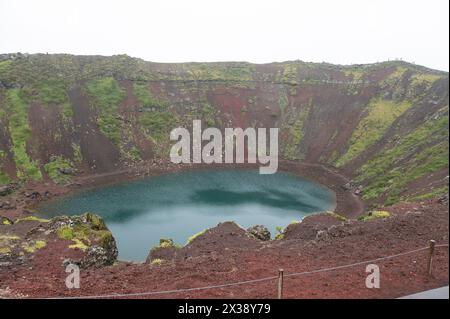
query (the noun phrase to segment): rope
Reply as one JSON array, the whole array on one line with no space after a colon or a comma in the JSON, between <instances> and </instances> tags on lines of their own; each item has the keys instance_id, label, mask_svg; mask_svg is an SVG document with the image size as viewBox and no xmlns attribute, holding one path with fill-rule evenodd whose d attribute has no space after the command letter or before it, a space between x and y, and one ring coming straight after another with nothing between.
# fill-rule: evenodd
<instances>
[{"instance_id":1,"label":"rope","mask_svg":"<svg viewBox=\"0 0 450 319\"><path fill-rule=\"evenodd\" d=\"M45 298L48 299L98 299L109 298L128 297L132 297L156 295L188 292L221 288L255 283L273 280L278 278L278 276L267 277L258 279L235 282L222 284L199 287L178 289L158 291L135 293L113 294L97 295L65 297L57 297ZM423 247L417 249L392 255L364 261L333 267L320 269L309 271L293 273L284 275L284 277L291 277L312 274L348 268L361 265L394 258L411 254L429 249L429 247ZM448 243L447 244L435 245L435 248L444 247L449 247Z\"/></svg>"}]
</instances>

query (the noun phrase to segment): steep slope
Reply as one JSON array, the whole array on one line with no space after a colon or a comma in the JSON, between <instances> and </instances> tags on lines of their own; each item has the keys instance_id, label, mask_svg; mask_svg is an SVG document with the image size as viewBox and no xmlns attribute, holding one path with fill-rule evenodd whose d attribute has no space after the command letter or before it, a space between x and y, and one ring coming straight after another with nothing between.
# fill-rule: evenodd
<instances>
[{"instance_id":1,"label":"steep slope","mask_svg":"<svg viewBox=\"0 0 450 319\"><path fill-rule=\"evenodd\" d=\"M370 203L391 204L399 201L438 196L448 193L448 120L449 90L448 73L433 70L399 61L349 66L307 63L298 61L257 65L242 62L162 64L148 62L122 55L109 57L93 56L0 54L0 185L12 182L43 181L67 184L73 174L88 174L114 171L144 161L169 159L169 131L176 126L190 127L193 119L202 119L203 126L226 127L280 127L281 156L286 159L336 166L354 179L356 185L363 186L363 198Z\"/></svg>"}]
</instances>

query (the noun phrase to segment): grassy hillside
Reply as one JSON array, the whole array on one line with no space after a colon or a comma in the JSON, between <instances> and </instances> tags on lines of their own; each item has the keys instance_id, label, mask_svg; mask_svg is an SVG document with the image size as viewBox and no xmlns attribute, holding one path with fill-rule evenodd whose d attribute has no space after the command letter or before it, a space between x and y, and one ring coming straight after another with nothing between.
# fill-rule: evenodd
<instances>
[{"instance_id":1,"label":"grassy hillside","mask_svg":"<svg viewBox=\"0 0 450 319\"><path fill-rule=\"evenodd\" d=\"M299 61L256 65L242 62L162 64L148 62L123 55L109 57L93 56L0 54L0 183L52 180L56 183L69 183L72 175L63 171L104 172L152 159L169 159L169 131L176 126L190 127L193 119L202 119L204 127L280 127L281 157L293 160L324 163L338 167L354 177L355 183L364 186L363 196L368 202L392 204L402 200L439 196L448 192L448 74L399 61L384 62L376 64L347 66L307 63Z\"/></svg>"}]
</instances>

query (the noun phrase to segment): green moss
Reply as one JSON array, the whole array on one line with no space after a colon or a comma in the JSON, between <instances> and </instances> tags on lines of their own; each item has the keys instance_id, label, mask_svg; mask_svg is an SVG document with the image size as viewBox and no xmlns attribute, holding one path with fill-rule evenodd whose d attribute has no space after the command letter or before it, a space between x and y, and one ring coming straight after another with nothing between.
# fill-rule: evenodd
<instances>
[{"instance_id":1,"label":"green moss","mask_svg":"<svg viewBox=\"0 0 450 319\"><path fill-rule=\"evenodd\" d=\"M0 235L0 241L2 241L9 240L7 241L14 240L19 240L20 238L19 236L13 235Z\"/></svg>"},{"instance_id":2,"label":"green moss","mask_svg":"<svg viewBox=\"0 0 450 319\"><path fill-rule=\"evenodd\" d=\"M406 101L402 102L397 102L379 99L372 101L367 107L367 114L360 122L350 138L350 146L347 152L335 163L339 167L344 165L355 158L365 150L381 139L385 132L392 124L395 120L411 107L411 103Z\"/></svg>"},{"instance_id":3,"label":"green moss","mask_svg":"<svg viewBox=\"0 0 450 319\"><path fill-rule=\"evenodd\" d=\"M60 80L56 79L50 79L48 80L40 81L35 85L35 89L38 93L38 99L45 105L57 104L56 105L67 103L68 98L67 97L66 88L64 82Z\"/></svg>"},{"instance_id":4,"label":"green moss","mask_svg":"<svg viewBox=\"0 0 450 319\"><path fill-rule=\"evenodd\" d=\"M351 81L359 81L364 77L365 73L363 69L359 68L353 68L344 70L345 77L349 77L353 80Z\"/></svg>"},{"instance_id":5,"label":"green moss","mask_svg":"<svg viewBox=\"0 0 450 319\"><path fill-rule=\"evenodd\" d=\"M73 109L71 104L67 102L66 102L62 104L62 117L65 123L71 123L74 115Z\"/></svg>"},{"instance_id":6,"label":"green moss","mask_svg":"<svg viewBox=\"0 0 450 319\"><path fill-rule=\"evenodd\" d=\"M397 202L401 199L400 195L403 190L403 188L407 183L423 176L425 176L445 168L448 168L449 164L449 152L448 141L447 141L426 149L416 155L411 161L409 167L400 169L398 174L395 175L395 180L393 180L393 187L390 188L389 197L386 204L393 204Z\"/></svg>"},{"instance_id":7,"label":"green moss","mask_svg":"<svg viewBox=\"0 0 450 319\"><path fill-rule=\"evenodd\" d=\"M168 238L161 238L158 246L153 247L151 250L154 251L164 248L172 248L179 249L182 247L179 245L174 243L172 239Z\"/></svg>"},{"instance_id":8,"label":"green moss","mask_svg":"<svg viewBox=\"0 0 450 319\"><path fill-rule=\"evenodd\" d=\"M441 76L439 75L428 73L419 73L412 75L410 79L413 86L421 85L424 84L428 86L430 85L441 78Z\"/></svg>"},{"instance_id":9,"label":"green moss","mask_svg":"<svg viewBox=\"0 0 450 319\"><path fill-rule=\"evenodd\" d=\"M49 219L45 219L34 216L26 216L28 217L20 218L15 221L16 223L24 221L35 221L43 223L47 223L51 221Z\"/></svg>"},{"instance_id":10,"label":"green moss","mask_svg":"<svg viewBox=\"0 0 450 319\"><path fill-rule=\"evenodd\" d=\"M67 169L72 168L73 164L72 165L71 161L65 159L61 156L53 156L50 162L44 165L44 169L49 176L53 181L54 182L58 184L62 184L70 182L71 178L72 177L66 174L62 174L59 169Z\"/></svg>"},{"instance_id":11,"label":"green moss","mask_svg":"<svg viewBox=\"0 0 450 319\"><path fill-rule=\"evenodd\" d=\"M46 242L43 240L37 240L32 242L24 244L22 247L25 252L30 253L34 253L36 250L44 248L46 246Z\"/></svg>"},{"instance_id":12,"label":"green moss","mask_svg":"<svg viewBox=\"0 0 450 319\"><path fill-rule=\"evenodd\" d=\"M304 124L307 119L309 112L309 108L302 108L299 113L293 125L288 127L289 132L286 144L285 143L283 154L286 159L294 160L299 158L298 152L300 144L303 138L304 133L303 132Z\"/></svg>"},{"instance_id":13,"label":"green moss","mask_svg":"<svg viewBox=\"0 0 450 319\"><path fill-rule=\"evenodd\" d=\"M279 95L279 105L281 113L282 118L283 117L285 113L289 103L289 100L287 94L286 89L282 89L284 90L280 90Z\"/></svg>"},{"instance_id":14,"label":"green moss","mask_svg":"<svg viewBox=\"0 0 450 319\"><path fill-rule=\"evenodd\" d=\"M214 108L209 104L208 103L204 103L202 106L202 115L203 119L205 122L209 127L212 127L216 124Z\"/></svg>"},{"instance_id":15,"label":"green moss","mask_svg":"<svg viewBox=\"0 0 450 319\"><path fill-rule=\"evenodd\" d=\"M380 152L371 159L358 171L357 182L369 181L363 192L363 199L368 200L377 199L383 194L389 194L386 204L389 205L396 203L401 199L401 194L405 189L404 187L410 182L425 175L429 174L448 167L449 146L448 143L448 116L443 116L434 120L430 120L406 135L393 146ZM399 159L403 159L403 163L399 164Z\"/></svg>"},{"instance_id":16,"label":"green moss","mask_svg":"<svg viewBox=\"0 0 450 319\"><path fill-rule=\"evenodd\" d=\"M404 74L408 69L406 67L402 66L396 66L395 70L387 77L385 81L388 81L399 80Z\"/></svg>"},{"instance_id":17,"label":"green moss","mask_svg":"<svg viewBox=\"0 0 450 319\"><path fill-rule=\"evenodd\" d=\"M75 238L71 240L75 243L68 246L68 247L72 249L79 249L85 251L88 247L83 241L77 238Z\"/></svg>"},{"instance_id":18,"label":"green moss","mask_svg":"<svg viewBox=\"0 0 450 319\"><path fill-rule=\"evenodd\" d=\"M205 230L199 232L195 234L188 238L187 244L191 244L194 240L207 232L206 228Z\"/></svg>"},{"instance_id":19,"label":"green moss","mask_svg":"<svg viewBox=\"0 0 450 319\"><path fill-rule=\"evenodd\" d=\"M172 247L174 246L173 240L171 239L160 239L160 243L159 247L163 248Z\"/></svg>"},{"instance_id":20,"label":"green moss","mask_svg":"<svg viewBox=\"0 0 450 319\"><path fill-rule=\"evenodd\" d=\"M125 92L112 77L107 77L88 82L86 88L89 95L93 98L95 106L97 106L98 114L97 122L101 131L116 145L120 145L121 137L120 133L121 129L121 123L117 118L119 105L124 99L126 94Z\"/></svg>"},{"instance_id":21,"label":"green moss","mask_svg":"<svg viewBox=\"0 0 450 319\"><path fill-rule=\"evenodd\" d=\"M420 200L424 200L439 197L444 195L449 194L449 186L444 186L432 190L432 191L422 194L408 197L407 200L411 201Z\"/></svg>"},{"instance_id":22,"label":"green moss","mask_svg":"<svg viewBox=\"0 0 450 319\"><path fill-rule=\"evenodd\" d=\"M164 100L157 99L151 95L149 88L147 84L135 83L133 85L133 91L142 107L145 109L149 109L154 108L162 110L167 108L170 104L166 101L162 101Z\"/></svg>"},{"instance_id":23,"label":"green moss","mask_svg":"<svg viewBox=\"0 0 450 319\"><path fill-rule=\"evenodd\" d=\"M20 237L15 235L3 234L5 235L0 235L0 253L3 254L9 254L16 245L17 245L18 241L20 241Z\"/></svg>"},{"instance_id":24,"label":"green moss","mask_svg":"<svg viewBox=\"0 0 450 319\"><path fill-rule=\"evenodd\" d=\"M161 265L163 261L162 259L157 259L159 258L152 260L151 263L153 265Z\"/></svg>"},{"instance_id":25,"label":"green moss","mask_svg":"<svg viewBox=\"0 0 450 319\"><path fill-rule=\"evenodd\" d=\"M168 139L167 133L175 127L176 119L174 118L174 114L163 112L144 112L139 118L139 123L142 127L147 135L151 136L157 140L161 139L165 134Z\"/></svg>"},{"instance_id":26,"label":"green moss","mask_svg":"<svg viewBox=\"0 0 450 319\"><path fill-rule=\"evenodd\" d=\"M21 95L21 91L18 89L7 90L7 102L9 115L9 130L12 141L12 149L17 169L17 176L24 181L30 179L38 181L42 180L42 176L38 162L31 160L27 152L27 142L31 134L31 133L28 123L28 106L24 101Z\"/></svg>"},{"instance_id":27,"label":"green moss","mask_svg":"<svg viewBox=\"0 0 450 319\"><path fill-rule=\"evenodd\" d=\"M282 240L284 237L284 228L280 226L276 226L276 232L277 232L275 236L275 240Z\"/></svg>"},{"instance_id":28,"label":"green moss","mask_svg":"<svg viewBox=\"0 0 450 319\"><path fill-rule=\"evenodd\" d=\"M140 104L144 107L151 107L153 101L149 91L149 88L144 84L134 83L133 86L133 90Z\"/></svg>"},{"instance_id":29,"label":"green moss","mask_svg":"<svg viewBox=\"0 0 450 319\"><path fill-rule=\"evenodd\" d=\"M103 219L99 216L95 214L87 212L87 213L84 214L84 216L87 222L91 224L93 229L96 230L107 230L106 224L105 223Z\"/></svg>"},{"instance_id":30,"label":"green moss","mask_svg":"<svg viewBox=\"0 0 450 319\"><path fill-rule=\"evenodd\" d=\"M204 81L209 80L234 81L242 83L245 82L252 81L253 79L254 66L244 62L235 62L233 63L186 63L181 65L185 72L185 74L175 75L175 78L181 80L189 80L191 79Z\"/></svg>"},{"instance_id":31,"label":"green moss","mask_svg":"<svg viewBox=\"0 0 450 319\"><path fill-rule=\"evenodd\" d=\"M294 62L287 62L282 66L284 66L282 78L282 82L292 85L297 85L298 83L298 77L300 66L298 63Z\"/></svg>"},{"instance_id":32,"label":"green moss","mask_svg":"<svg viewBox=\"0 0 450 319\"><path fill-rule=\"evenodd\" d=\"M13 61L11 60L3 60L5 61L0 61L0 74L4 73L12 67Z\"/></svg>"},{"instance_id":33,"label":"green moss","mask_svg":"<svg viewBox=\"0 0 450 319\"><path fill-rule=\"evenodd\" d=\"M390 217L390 213L386 211L374 211L370 212L366 215L359 217L358 220L362 221L366 221L376 219L385 218Z\"/></svg>"},{"instance_id":34,"label":"green moss","mask_svg":"<svg viewBox=\"0 0 450 319\"><path fill-rule=\"evenodd\" d=\"M58 237L63 239L70 240L74 243L69 246L69 248L78 248L84 250L93 242L97 243L104 247L110 245L113 240L112 234L107 228L102 218L101 218L95 214L87 213L83 216L86 222L80 223L76 223L74 226L64 225L57 229L57 233Z\"/></svg>"},{"instance_id":35,"label":"green moss","mask_svg":"<svg viewBox=\"0 0 450 319\"><path fill-rule=\"evenodd\" d=\"M0 254L10 254L11 252L11 248L7 247L0 247Z\"/></svg>"},{"instance_id":36,"label":"green moss","mask_svg":"<svg viewBox=\"0 0 450 319\"><path fill-rule=\"evenodd\" d=\"M10 183L11 181L11 180L8 175L7 175L0 170L0 185L4 185Z\"/></svg>"},{"instance_id":37,"label":"green moss","mask_svg":"<svg viewBox=\"0 0 450 319\"><path fill-rule=\"evenodd\" d=\"M90 242L88 237L89 231L85 225L77 226L73 228L66 225L59 228L57 232L58 237L63 239L70 240L74 243L70 245L69 244L69 248L73 248L73 249L77 248L83 250L87 249L85 242Z\"/></svg>"},{"instance_id":38,"label":"green moss","mask_svg":"<svg viewBox=\"0 0 450 319\"><path fill-rule=\"evenodd\" d=\"M61 227L57 230L57 234L59 238L68 240L72 240L75 236L74 231L72 228L72 227L66 225Z\"/></svg>"},{"instance_id":39,"label":"green moss","mask_svg":"<svg viewBox=\"0 0 450 319\"><path fill-rule=\"evenodd\" d=\"M120 151L124 158L125 158L129 161L133 162L137 162L141 160L141 154L139 150L135 145L126 147L120 147Z\"/></svg>"},{"instance_id":40,"label":"green moss","mask_svg":"<svg viewBox=\"0 0 450 319\"><path fill-rule=\"evenodd\" d=\"M10 183L11 179L9 177L6 173L2 171L2 162L5 160L6 156L7 156L5 151L1 150L0 151L0 185L5 184L6 184Z\"/></svg>"},{"instance_id":41,"label":"green moss","mask_svg":"<svg viewBox=\"0 0 450 319\"><path fill-rule=\"evenodd\" d=\"M73 143L72 142L72 146L74 157L75 164L76 163L81 163L83 159L81 151L81 149L80 145Z\"/></svg>"},{"instance_id":42,"label":"green moss","mask_svg":"<svg viewBox=\"0 0 450 319\"><path fill-rule=\"evenodd\" d=\"M103 246L106 246L110 244L114 238L113 237L112 233L108 230L102 230L95 233L94 236L99 243Z\"/></svg>"},{"instance_id":43,"label":"green moss","mask_svg":"<svg viewBox=\"0 0 450 319\"><path fill-rule=\"evenodd\" d=\"M334 217L340 221L344 221L343 222L347 221L347 218L341 215L334 212L328 212L328 214Z\"/></svg>"}]
</instances>

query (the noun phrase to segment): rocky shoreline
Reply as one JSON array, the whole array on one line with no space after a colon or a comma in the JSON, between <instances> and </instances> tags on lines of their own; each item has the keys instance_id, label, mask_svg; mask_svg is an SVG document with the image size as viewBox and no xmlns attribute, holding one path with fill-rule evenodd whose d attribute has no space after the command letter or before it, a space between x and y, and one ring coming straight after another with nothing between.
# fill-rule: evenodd
<instances>
[{"instance_id":1,"label":"rocky shoreline","mask_svg":"<svg viewBox=\"0 0 450 319\"><path fill-rule=\"evenodd\" d=\"M102 174L90 174L75 176L70 184L60 185L48 182L42 183L29 182L19 188L16 183L5 186L5 195L0 197L0 214L9 218L17 218L32 214L37 205L44 201L60 198L68 195L73 192L143 178L165 174L198 169L255 169L259 166L252 164L188 164L181 166L167 162L160 161L143 163L132 168L124 169ZM280 171L303 177L330 189L336 194L336 212L347 217L356 217L363 214L365 206L362 200L355 194L355 190L345 186L352 181L336 169L329 168L319 164L300 163L292 161L282 160L279 164Z\"/></svg>"}]
</instances>

